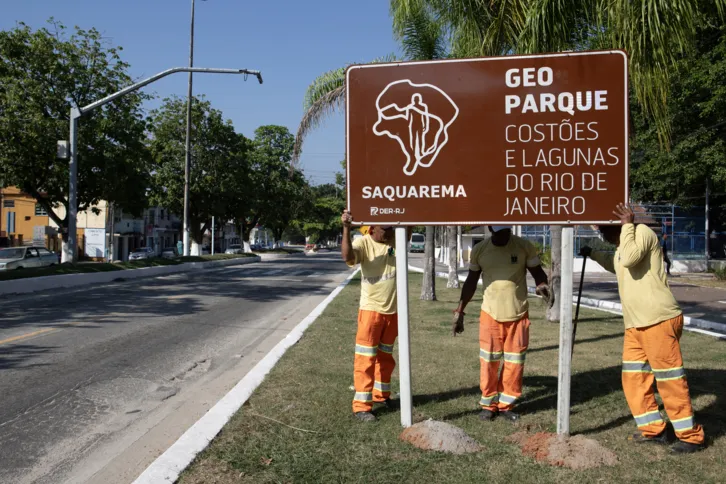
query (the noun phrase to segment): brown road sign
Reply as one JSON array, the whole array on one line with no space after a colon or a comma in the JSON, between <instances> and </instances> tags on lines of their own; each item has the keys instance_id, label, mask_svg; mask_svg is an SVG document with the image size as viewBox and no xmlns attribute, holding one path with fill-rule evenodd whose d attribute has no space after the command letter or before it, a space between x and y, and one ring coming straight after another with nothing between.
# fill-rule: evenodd
<instances>
[{"instance_id":1,"label":"brown road sign","mask_svg":"<svg viewBox=\"0 0 726 484\"><path fill-rule=\"evenodd\" d=\"M594 224L612 221L615 204L628 201L628 109L627 56L620 50L352 66L347 71L347 113L348 206L356 221L368 224Z\"/></svg>"}]
</instances>

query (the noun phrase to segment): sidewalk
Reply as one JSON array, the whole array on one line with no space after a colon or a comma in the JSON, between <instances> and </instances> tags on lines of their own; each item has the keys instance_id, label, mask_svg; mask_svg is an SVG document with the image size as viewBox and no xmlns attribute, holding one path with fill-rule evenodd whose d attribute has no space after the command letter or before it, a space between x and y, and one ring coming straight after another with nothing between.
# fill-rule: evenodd
<instances>
[{"instance_id":1,"label":"sidewalk","mask_svg":"<svg viewBox=\"0 0 726 484\"><path fill-rule=\"evenodd\" d=\"M696 321L694 325L707 330L714 330L726 335L726 290L722 289L696 286L679 282L679 276L670 278L670 286L675 297L681 306L685 315ZM590 303L584 299L602 302L606 304L596 304L604 309L611 309L618 310L620 302L615 275L607 274L587 274L583 286L583 303ZM409 254L409 266L423 270L423 254ZM579 284L580 274L574 274L574 281L573 294L577 295ZM448 266L437 263L436 272L448 273ZM466 277L468 269L460 267L458 275ZM534 281L528 276L529 285L534 287ZM703 325L697 324L700 320L705 321ZM706 322L716 323L711 326ZM587 263L595 264L591 260Z\"/></svg>"}]
</instances>

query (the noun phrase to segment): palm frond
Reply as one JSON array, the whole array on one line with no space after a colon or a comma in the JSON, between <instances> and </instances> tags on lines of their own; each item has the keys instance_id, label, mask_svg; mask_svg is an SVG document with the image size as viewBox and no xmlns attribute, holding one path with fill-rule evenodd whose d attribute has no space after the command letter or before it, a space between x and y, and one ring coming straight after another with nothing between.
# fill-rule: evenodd
<instances>
[{"instance_id":1,"label":"palm frond","mask_svg":"<svg viewBox=\"0 0 726 484\"><path fill-rule=\"evenodd\" d=\"M307 89L304 99L304 114L297 131L293 153L292 164L296 165L302 152L302 146L305 138L310 132L321 124L329 115L342 110L345 105L345 77L347 66L329 71L316 78ZM377 63L394 62L396 59L395 55L391 54L387 56L375 59L370 63Z\"/></svg>"},{"instance_id":2,"label":"palm frond","mask_svg":"<svg viewBox=\"0 0 726 484\"><path fill-rule=\"evenodd\" d=\"M692 45L699 26L701 13L698 0L597 0L586 2L579 0L534 0L528 12L526 25L520 37L520 45L523 52L558 51L580 47L591 41L595 47L624 49L628 54L630 62L630 78L638 101L644 111L656 124L661 142L665 146L669 146L671 130L667 105L670 81L670 73L676 62ZM726 9L726 0L714 0L718 14L723 20Z\"/></svg>"},{"instance_id":3,"label":"palm frond","mask_svg":"<svg viewBox=\"0 0 726 484\"><path fill-rule=\"evenodd\" d=\"M412 60L423 60L440 59L446 57L448 52L446 34L441 21L431 9L411 7L408 11L406 17L401 20L401 33L400 40L402 49L407 59Z\"/></svg>"}]
</instances>

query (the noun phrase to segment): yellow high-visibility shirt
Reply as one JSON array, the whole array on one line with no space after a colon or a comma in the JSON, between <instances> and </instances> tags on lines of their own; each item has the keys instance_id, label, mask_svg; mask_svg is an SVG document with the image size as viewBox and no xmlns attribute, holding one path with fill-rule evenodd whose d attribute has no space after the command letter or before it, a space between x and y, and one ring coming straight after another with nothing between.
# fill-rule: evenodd
<instances>
[{"instance_id":1,"label":"yellow high-visibility shirt","mask_svg":"<svg viewBox=\"0 0 726 484\"><path fill-rule=\"evenodd\" d=\"M488 239L475 245L470 256L469 270L482 272L483 294L482 310L498 322L518 321L524 317L529 310L526 276L527 268L534 268L541 264L537 251L532 243L512 234L507 244L501 247L496 246Z\"/></svg>"},{"instance_id":2,"label":"yellow high-visibility shirt","mask_svg":"<svg viewBox=\"0 0 726 484\"><path fill-rule=\"evenodd\" d=\"M354 262L347 264L352 267L357 264L361 264L361 288L360 309L377 312L381 314L393 314L397 312L396 286L396 262L394 248L387 244L377 242L368 234L353 241L352 248L355 255Z\"/></svg>"},{"instance_id":3,"label":"yellow high-visibility shirt","mask_svg":"<svg viewBox=\"0 0 726 484\"><path fill-rule=\"evenodd\" d=\"M647 327L679 316L682 312L669 287L663 263L663 255L656 234L646 225L626 224L622 226L619 247L614 254L601 251L593 251L591 257L609 272L615 273L617 277L619 293L622 305L625 329Z\"/></svg>"}]
</instances>

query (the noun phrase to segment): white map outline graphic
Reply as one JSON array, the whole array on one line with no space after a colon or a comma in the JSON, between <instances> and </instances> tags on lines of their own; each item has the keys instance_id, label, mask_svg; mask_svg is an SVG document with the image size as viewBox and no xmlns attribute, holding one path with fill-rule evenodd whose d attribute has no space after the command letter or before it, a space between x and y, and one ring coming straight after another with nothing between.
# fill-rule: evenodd
<instances>
[{"instance_id":1,"label":"white map outline graphic","mask_svg":"<svg viewBox=\"0 0 726 484\"><path fill-rule=\"evenodd\" d=\"M407 159L403 169L405 175L411 176L415 173L418 167L428 167L432 165L442 149L448 142L448 129L458 117L459 109L450 96L437 86L426 83L417 84L408 79L404 79L389 83L381 92L376 100L376 107L378 114L378 119L373 127L373 132L378 136L387 136L398 141L400 147ZM379 106L381 100L391 87L402 83L406 83L413 88L429 87L441 93L450 102L455 112L453 117L445 124L442 118L429 112L428 105L424 103L421 93L414 92L408 105L401 108L394 102L383 107ZM409 121L409 149L413 152L415 159L413 161L410 153L401 137L386 130L379 130L379 125L384 121L389 121L395 119L404 119ZM426 146L427 136L431 128L432 120L438 127L431 146ZM392 108L399 114L389 115L383 114ZM416 120L420 121L421 131L414 126ZM428 162L421 162L423 158L433 154ZM409 115L413 109L420 117ZM443 133L443 140L440 140Z\"/></svg>"}]
</instances>

